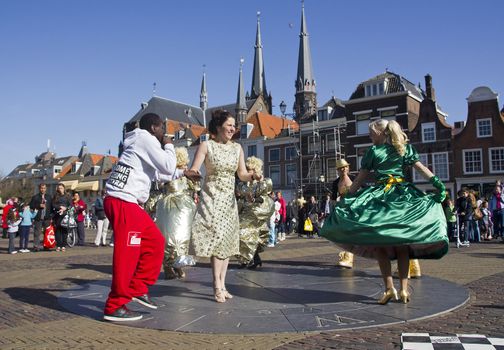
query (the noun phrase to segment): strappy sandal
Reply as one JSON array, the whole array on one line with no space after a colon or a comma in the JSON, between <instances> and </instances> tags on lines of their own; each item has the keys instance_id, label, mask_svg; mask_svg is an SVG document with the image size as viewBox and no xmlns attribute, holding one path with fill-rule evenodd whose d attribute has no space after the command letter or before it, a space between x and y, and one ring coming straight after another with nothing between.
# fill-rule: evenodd
<instances>
[{"instance_id":1,"label":"strappy sandal","mask_svg":"<svg viewBox=\"0 0 504 350\"><path fill-rule=\"evenodd\" d=\"M222 291L224 295L225 299L232 299L233 297L233 295L228 292L225 288L222 288Z\"/></svg>"},{"instance_id":2,"label":"strappy sandal","mask_svg":"<svg viewBox=\"0 0 504 350\"><path fill-rule=\"evenodd\" d=\"M220 288L214 288L215 293L214 294L215 301L219 303L223 303L227 301L226 300L224 293L223 295L223 290Z\"/></svg>"}]
</instances>

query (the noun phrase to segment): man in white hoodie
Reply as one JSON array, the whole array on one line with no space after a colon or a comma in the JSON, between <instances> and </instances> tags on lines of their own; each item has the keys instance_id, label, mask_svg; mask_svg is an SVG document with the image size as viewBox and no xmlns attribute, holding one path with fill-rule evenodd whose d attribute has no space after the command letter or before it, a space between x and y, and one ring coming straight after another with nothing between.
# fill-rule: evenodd
<instances>
[{"instance_id":1,"label":"man in white hoodie","mask_svg":"<svg viewBox=\"0 0 504 350\"><path fill-rule=\"evenodd\" d=\"M164 253L164 238L154 222L141 206L148 200L151 181L157 177L167 180L183 175L181 171L176 174L176 158L174 148L169 137L165 133L165 124L157 114L149 113L141 118L139 128L127 133L124 142L124 151L106 183L106 196L104 200L104 209L114 231L114 247L112 285L104 310L104 319L110 321L132 321L142 319L142 314L127 309L126 304L132 300L150 308L157 309L155 302L149 297L148 288L156 282L160 271ZM194 179L200 178L197 173L187 171L183 174Z\"/></svg>"}]
</instances>

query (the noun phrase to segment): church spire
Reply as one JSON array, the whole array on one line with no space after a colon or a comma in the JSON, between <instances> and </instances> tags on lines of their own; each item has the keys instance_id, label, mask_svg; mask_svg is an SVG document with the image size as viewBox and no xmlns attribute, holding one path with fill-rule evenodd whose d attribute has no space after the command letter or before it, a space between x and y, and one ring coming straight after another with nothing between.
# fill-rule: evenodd
<instances>
[{"instance_id":1,"label":"church spire","mask_svg":"<svg viewBox=\"0 0 504 350\"><path fill-rule=\"evenodd\" d=\"M243 77L242 73L244 60L242 57L240 60L240 65L239 78L237 96L236 105L235 107L236 117L238 124L242 124L246 122L247 112L246 98L245 95L243 81Z\"/></svg>"},{"instance_id":2,"label":"church spire","mask_svg":"<svg viewBox=\"0 0 504 350\"><path fill-rule=\"evenodd\" d=\"M208 106L208 98L206 84L206 78L205 65L203 65L204 70L202 79L200 95L200 107L203 111L203 115L204 125L202 126L206 127L206 120L205 111L207 110Z\"/></svg>"},{"instance_id":3,"label":"church spire","mask_svg":"<svg viewBox=\"0 0 504 350\"><path fill-rule=\"evenodd\" d=\"M251 99L255 99L262 94L266 99L267 95L266 84L264 67L263 54L263 48L261 40L260 23L260 13L258 10L257 15L257 28L256 37L254 62L253 73L252 87L251 92Z\"/></svg>"},{"instance_id":4,"label":"church spire","mask_svg":"<svg viewBox=\"0 0 504 350\"><path fill-rule=\"evenodd\" d=\"M317 107L316 94L316 84L313 73L311 53L304 9L304 0L302 4L301 24L298 61L297 74L295 83L296 91L295 95L296 99L295 105L296 117L299 119L306 119L315 115Z\"/></svg>"}]
</instances>

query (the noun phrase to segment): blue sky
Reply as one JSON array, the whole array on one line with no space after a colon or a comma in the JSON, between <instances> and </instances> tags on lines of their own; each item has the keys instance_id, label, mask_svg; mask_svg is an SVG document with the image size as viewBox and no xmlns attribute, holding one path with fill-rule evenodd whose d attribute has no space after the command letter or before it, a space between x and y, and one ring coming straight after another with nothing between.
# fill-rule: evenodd
<instances>
[{"instance_id":1,"label":"blue sky","mask_svg":"<svg viewBox=\"0 0 504 350\"><path fill-rule=\"evenodd\" d=\"M245 88L250 91L256 26L256 12L261 10L261 25L267 86L272 93L275 113L279 114L278 104L283 100L292 107L298 54L301 3L297 0L230 0L226 1L110 0L0 0L0 174L6 175L18 164L33 160L34 156L46 150L47 138L59 156L77 154L82 141L86 141L91 152L116 154L123 123L137 112L141 103L152 97L152 83L157 82L156 95L198 105L203 63L206 67L210 106L235 102L240 56L245 58L244 72ZM438 102L449 115L448 122L465 120L467 113L466 99L475 87L487 85L500 95L504 94L504 31L502 26L503 0L447 1L306 0L305 8L319 103L324 103L333 95L346 101L360 82L388 70L400 74L412 82L424 84L424 74L432 74Z\"/></svg>"}]
</instances>

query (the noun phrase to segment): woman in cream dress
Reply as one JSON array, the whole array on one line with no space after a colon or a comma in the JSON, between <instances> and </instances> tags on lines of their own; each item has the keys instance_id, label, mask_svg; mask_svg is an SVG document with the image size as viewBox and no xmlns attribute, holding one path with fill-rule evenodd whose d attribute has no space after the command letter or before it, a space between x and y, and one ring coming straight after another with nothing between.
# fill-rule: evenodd
<instances>
[{"instance_id":1,"label":"woman in cream dress","mask_svg":"<svg viewBox=\"0 0 504 350\"><path fill-rule=\"evenodd\" d=\"M216 301L222 303L233 296L225 288L225 279L229 261L229 256L239 255L239 229L238 210L235 195L235 174L243 181L261 180L261 176L246 169L243 151L240 145L231 141L236 131L234 118L229 112L222 110L215 110L208 128L213 137L210 141L203 141L198 148L190 171L198 173L201 165L205 164L206 174L201 193L201 200L198 207L192 230L192 240L196 255L202 257L210 257L213 277L214 296Z\"/></svg>"}]
</instances>

